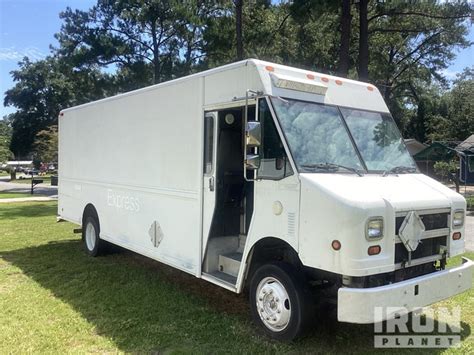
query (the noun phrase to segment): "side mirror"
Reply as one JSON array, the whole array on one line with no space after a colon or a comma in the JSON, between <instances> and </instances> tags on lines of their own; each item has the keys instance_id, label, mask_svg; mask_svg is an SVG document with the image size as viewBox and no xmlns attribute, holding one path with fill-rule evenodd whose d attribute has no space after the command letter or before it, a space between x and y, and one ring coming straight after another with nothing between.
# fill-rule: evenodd
<instances>
[{"instance_id":1,"label":"side mirror","mask_svg":"<svg viewBox=\"0 0 474 355\"><path fill-rule=\"evenodd\" d=\"M260 158L260 156L255 154L247 154L245 164L247 169L251 170L255 170L259 169L261 161Z\"/></svg>"},{"instance_id":2,"label":"side mirror","mask_svg":"<svg viewBox=\"0 0 474 355\"><path fill-rule=\"evenodd\" d=\"M247 122L246 133L246 146L249 147L259 147L261 144L261 126L260 122L251 121L253 122Z\"/></svg>"}]
</instances>

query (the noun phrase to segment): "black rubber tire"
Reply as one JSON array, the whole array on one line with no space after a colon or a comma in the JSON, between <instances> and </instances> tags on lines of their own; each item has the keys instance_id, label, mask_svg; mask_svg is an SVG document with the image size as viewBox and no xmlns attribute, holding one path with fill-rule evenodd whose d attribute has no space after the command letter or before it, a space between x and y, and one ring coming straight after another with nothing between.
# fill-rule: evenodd
<instances>
[{"instance_id":1,"label":"black rubber tire","mask_svg":"<svg viewBox=\"0 0 474 355\"><path fill-rule=\"evenodd\" d=\"M249 294L251 312L254 323L256 323L262 332L267 336L280 341L291 341L303 335L308 328L313 314L312 299L304 281L294 267L284 263L276 262L260 266L254 273L251 280ZM291 306L291 314L289 323L286 328L280 331L274 331L268 328L263 322L260 317L256 301L256 292L260 281L267 277L272 277L278 280L285 288L288 294Z\"/></svg>"},{"instance_id":2,"label":"black rubber tire","mask_svg":"<svg viewBox=\"0 0 474 355\"><path fill-rule=\"evenodd\" d=\"M102 254L105 248L105 242L100 239L100 226L97 217L93 216L94 215L86 216L85 221L82 227L82 238L84 245L84 247L88 255L94 257L98 256ZM95 238L96 238L93 249L89 249L86 240L86 231L87 227L90 223L94 226L95 234Z\"/></svg>"}]
</instances>

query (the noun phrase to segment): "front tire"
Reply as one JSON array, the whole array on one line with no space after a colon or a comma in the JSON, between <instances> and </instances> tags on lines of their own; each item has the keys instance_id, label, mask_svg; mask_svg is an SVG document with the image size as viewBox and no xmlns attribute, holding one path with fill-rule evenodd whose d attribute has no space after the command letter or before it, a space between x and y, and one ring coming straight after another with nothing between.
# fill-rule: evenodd
<instances>
[{"instance_id":1,"label":"front tire","mask_svg":"<svg viewBox=\"0 0 474 355\"><path fill-rule=\"evenodd\" d=\"M92 216L88 216L85 220L82 230L82 237L84 244L85 249L88 254L93 257L100 255L103 250L103 246L104 242L100 238L100 227L97 218Z\"/></svg>"},{"instance_id":2,"label":"front tire","mask_svg":"<svg viewBox=\"0 0 474 355\"><path fill-rule=\"evenodd\" d=\"M311 300L303 280L299 277L297 271L290 265L282 263L273 263L264 265L257 269L252 278L250 285L250 303L253 320L268 337L283 341L290 341L301 335L306 329L312 314L311 311Z\"/></svg>"}]
</instances>

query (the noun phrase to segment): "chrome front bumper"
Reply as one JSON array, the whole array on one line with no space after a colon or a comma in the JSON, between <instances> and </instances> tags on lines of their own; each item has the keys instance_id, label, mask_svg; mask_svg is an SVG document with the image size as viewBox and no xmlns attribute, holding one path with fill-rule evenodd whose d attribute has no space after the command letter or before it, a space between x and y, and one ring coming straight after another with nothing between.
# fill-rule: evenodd
<instances>
[{"instance_id":1,"label":"chrome front bumper","mask_svg":"<svg viewBox=\"0 0 474 355\"><path fill-rule=\"evenodd\" d=\"M461 266L456 267L392 284L373 288L347 288L343 287L338 290L338 320L342 322L365 324L373 323L379 321L394 318L397 314L423 307L448 298L471 289L474 266L474 262L463 257ZM378 307L384 308L382 319L376 311Z\"/></svg>"}]
</instances>

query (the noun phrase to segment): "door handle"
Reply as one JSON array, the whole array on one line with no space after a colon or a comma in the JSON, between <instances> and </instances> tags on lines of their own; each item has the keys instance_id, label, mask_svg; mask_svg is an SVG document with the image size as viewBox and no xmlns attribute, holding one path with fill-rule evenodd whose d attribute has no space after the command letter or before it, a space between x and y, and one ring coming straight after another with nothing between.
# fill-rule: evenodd
<instances>
[{"instance_id":1,"label":"door handle","mask_svg":"<svg viewBox=\"0 0 474 355\"><path fill-rule=\"evenodd\" d=\"M215 187L214 181L214 177L213 176L209 178L209 189L210 191L214 191Z\"/></svg>"}]
</instances>

